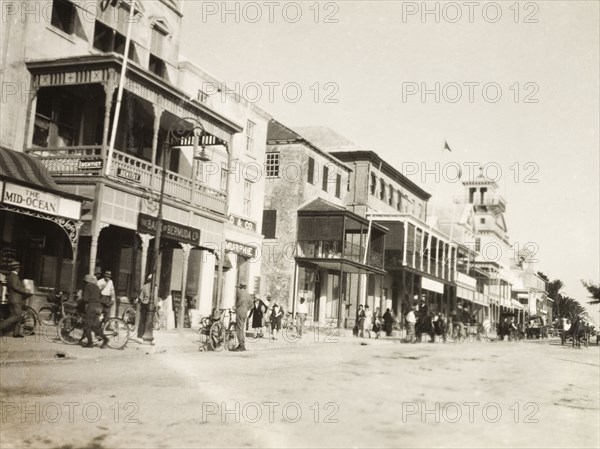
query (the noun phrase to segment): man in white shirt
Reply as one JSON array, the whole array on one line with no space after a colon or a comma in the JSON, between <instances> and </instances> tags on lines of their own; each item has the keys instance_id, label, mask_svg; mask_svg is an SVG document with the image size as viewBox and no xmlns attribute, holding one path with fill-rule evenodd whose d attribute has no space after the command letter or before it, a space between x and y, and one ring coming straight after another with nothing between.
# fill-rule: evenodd
<instances>
[{"instance_id":1,"label":"man in white shirt","mask_svg":"<svg viewBox=\"0 0 600 449\"><path fill-rule=\"evenodd\" d=\"M112 279L112 275L111 271L104 271L103 278L99 280L97 284L100 290L101 294L101 302L103 306L103 324L112 316L116 316L116 296L114 286Z\"/></svg>"},{"instance_id":2,"label":"man in white shirt","mask_svg":"<svg viewBox=\"0 0 600 449\"><path fill-rule=\"evenodd\" d=\"M411 343L415 342L415 329L416 317L414 311L414 307L411 307L405 318L407 323L407 341Z\"/></svg>"},{"instance_id":3,"label":"man in white shirt","mask_svg":"<svg viewBox=\"0 0 600 449\"><path fill-rule=\"evenodd\" d=\"M303 326L308 314L308 305L305 300L305 298L300 298L300 301L297 307L296 317L299 335L301 338L303 333Z\"/></svg>"}]
</instances>

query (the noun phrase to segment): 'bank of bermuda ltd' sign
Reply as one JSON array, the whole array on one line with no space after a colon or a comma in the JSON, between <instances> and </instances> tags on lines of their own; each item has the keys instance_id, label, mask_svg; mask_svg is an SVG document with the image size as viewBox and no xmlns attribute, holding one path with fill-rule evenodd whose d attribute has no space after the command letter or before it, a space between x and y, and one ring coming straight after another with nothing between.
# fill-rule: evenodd
<instances>
[{"instance_id":1,"label":"'bank of bermuda ltd' sign","mask_svg":"<svg viewBox=\"0 0 600 449\"><path fill-rule=\"evenodd\" d=\"M27 209L54 216L59 216L79 220L81 211L81 203L67 198L45 192L32 188L6 182L4 186L2 197L2 203Z\"/></svg>"},{"instance_id":2,"label":"'bank of bermuda ltd' sign","mask_svg":"<svg viewBox=\"0 0 600 449\"><path fill-rule=\"evenodd\" d=\"M162 220L162 228L161 237L170 239L189 244L196 245L200 245L200 230L165 220ZM157 222L157 218L155 217L140 213L138 216L138 232L154 235L156 232Z\"/></svg>"},{"instance_id":3,"label":"'bank of bermuda ltd' sign","mask_svg":"<svg viewBox=\"0 0 600 449\"><path fill-rule=\"evenodd\" d=\"M256 247L226 240L225 243L225 251L229 253L233 253L249 258L256 258Z\"/></svg>"}]
</instances>

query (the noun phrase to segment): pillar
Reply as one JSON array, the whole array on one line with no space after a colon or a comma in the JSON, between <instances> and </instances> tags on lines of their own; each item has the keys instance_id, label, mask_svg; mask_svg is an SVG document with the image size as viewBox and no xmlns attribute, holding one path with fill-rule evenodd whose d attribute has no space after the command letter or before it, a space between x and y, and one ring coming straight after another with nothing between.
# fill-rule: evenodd
<instances>
[{"instance_id":1,"label":"pillar","mask_svg":"<svg viewBox=\"0 0 600 449\"><path fill-rule=\"evenodd\" d=\"M213 305L214 277L214 268L217 262L215 254L203 249L201 252L201 261L199 273L199 277L197 297L198 299L196 306L202 316L209 316L211 313Z\"/></svg>"},{"instance_id":2,"label":"pillar","mask_svg":"<svg viewBox=\"0 0 600 449\"><path fill-rule=\"evenodd\" d=\"M160 123L162 115L164 110L161 106L153 105L154 117L153 131L152 142L152 150L151 161L153 168L151 174L150 182L150 186L153 187L154 178L155 172L157 151L158 145L158 135L160 128Z\"/></svg>"},{"instance_id":3,"label":"pillar","mask_svg":"<svg viewBox=\"0 0 600 449\"><path fill-rule=\"evenodd\" d=\"M224 272L224 277L221 308L229 308L234 307L235 303L235 298L237 277L238 267L237 261L237 257L229 257L232 266L233 267L226 272ZM225 252L222 251L223 257L227 257Z\"/></svg>"},{"instance_id":4,"label":"pillar","mask_svg":"<svg viewBox=\"0 0 600 449\"><path fill-rule=\"evenodd\" d=\"M101 223L98 216L98 218L92 220L92 231L90 248L89 265L89 274L93 274L95 273L97 253L98 247L99 236L102 230L109 225L105 223ZM101 183L97 187L97 192L99 188L100 190ZM98 202L97 195L96 197L95 203ZM94 222L99 223L94 227Z\"/></svg>"},{"instance_id":5,"label":"pillar","mask_svg":"<svg viewBox=\"0 0 600 449\"><path fill-rule=\"evenodd\" d=\"M181 301L179 313L178 324L178 330L181 331L184 329L184 323L186 300L186 291L188 268L189 256L193 245L187 244L181 244L183 252L182 272L181 289Z\"/></svg>"}]
</instances>

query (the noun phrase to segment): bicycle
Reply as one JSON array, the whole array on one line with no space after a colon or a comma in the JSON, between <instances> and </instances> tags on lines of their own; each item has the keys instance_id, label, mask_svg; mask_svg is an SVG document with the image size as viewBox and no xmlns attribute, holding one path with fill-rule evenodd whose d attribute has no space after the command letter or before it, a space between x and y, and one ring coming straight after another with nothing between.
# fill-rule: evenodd
<instances>
[{"instance_id":1,"label":"bicycle","mask_svg":"<svg viewBox=\"0 0 600 449\"><path fill-rule=\"evenodd\" d=\"M208 317L209 322L205 321L200 333L206 336L206 344L214 351L220 351L224 348L231 351L239 345L237 334L238 327L234 317L235 315L235 310L231 309L220 309L221 311L219 318L215 320L214 318ZM228 324L225 323L225 317L228 313ZM208 333L206 335L206 329L208 329Z\"/></svg>"},{"instance_id":2,"label":"bicycle","mask_svg":"<svg viewBox=\"0 0 600 449\"><path fill-rule=\"evenodd\" d=\"M22 308L21 317L22 317L20 325L21 325L21 331L23 336L29 336L34 334L38 323L39 322L37 314L33 308L24 305ZM4 321L3 318L0 322Z\"/></svg>"},{"instance_id":3,"label":"bicycle","mask_svg":"<svg viewBox=\"0 0 600 449\"><path fill-rule=\"evenodd\" d=\"M137 308L134 306L128 306L121 315L121 319L125 322L131 332L135 329L135 326L137 314ZM161 321L159 313L160 308L157 304L154 314L153 321L153 330L160 330L161 326Z\"/></svg>"},{"instance_id":4,"label":"bicycle","mask_svg":"<svg viewBox=\"0 0 600 449\"><path fill-rule=\"evenodd\" d=\"M40 324L48 326L53 325L57 325L66 314L65 313L63 304L69 300L68 296L60 290L54 293L53 297L48 299L49 303L41 307L37 314Z\"/></svg>"},{"instance_id":5,"label":"bicycle","mask_svg":"<svg viewBox=\"0 0 600 449\"><path fill-rule=\"evenodd\" d=\"M283 330L287 331L291 331L296 333L300 333L299 325L297 324L296 320L293 316L292 312L287 312L286 316L284 318L282 325Z\"/></svg>"}]
</instances>

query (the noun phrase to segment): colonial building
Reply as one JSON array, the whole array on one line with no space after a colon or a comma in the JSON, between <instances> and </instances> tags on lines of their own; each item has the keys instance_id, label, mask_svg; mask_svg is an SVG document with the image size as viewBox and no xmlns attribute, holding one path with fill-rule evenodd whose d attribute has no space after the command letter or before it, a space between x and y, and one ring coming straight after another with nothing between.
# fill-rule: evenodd
<instances>
[{"instance_id":1,"label":"colonial building","mask_svg":"<svg viewBox=\"0 0 600 449\"><path fill-rule=\"evenodd\" d=\"M344 206L348 200L351 171L349 167L334 156L322 150L308 138L274 120L270 120L267 141L265 198L263 224L264 244L261 261L264 279L260 290L292 312L299 298L306 298L312 320L322 323L331 323L337 326L353 326L356 305L361 301L360 292L366 288L365 277L372 276L379 279L378 283L381 292L383 269L383 252L386 232L384 228L349 210Z\"/></svg>"},{"instance_id":2,"label":"colonial building","mask_svg":"<svg viewBox=\"0 0 600 449\"><path fill-rule=\"evenodd\" d=\"M247 120L211 108L199 97L180 87L179 36L183 17L178 0L136 1L130 21L130 2L121 0L93 2L61 0L26 2L47 14L10 17L9 31L5 31L9 50L2 55L6 66L2 79L24 86L6 104L12 113L2 115L2 144L37 158L65 191L85 197L78 247L77 279L81 279L85 273L112 270L118 297L136 297L144 275L153 271L155 257L153 249L158 210L162 204L163 224L162 241L157 266L159 277L158 296L188 297L191 306L207 310L217 303L221 289L215 279L224 279L231 298L234 283L239 279L253 281L257 272L235 269L239 259L229 257L224 250L225 228L231 228L230 220L245 219L255 225L251 235L257 236L258 217L250 203L244 203L245 211L230 207L231 192L243 197L247 184L233 182L230 162L244 159L242 148L254 139L258 142L266 133L258 118L253 131L249 131ZM121 82L127 31L131 21L131 36L126 71ZM227 169L212 176L214 165ZM117 126L113 127L118 105L121 109ZM230 242L244 244L242 236L235 236ZM236 276L221 276L231 266ZM257 143L255 154L261 165L260 147ZM245 199L262 196L257 189ZM119 103L119 85L124 89ZM234 254L240 247L230 245Z\"/></svg>"},{"instance_id":3,"label":"colonial building","mask_svg":"<svg viewBox=\"0 0 600 449\"><path fill-rule=\"evenodd\" d=\"M522 249L515 252L511 261L512 287L512 299L522 304L525 311L529 316L533 316L538 315L542 317L545 323L552 323L553 319L552 314L552 306L553 300L547 296L547 282L537 274L536 268L537 262L535 253L528 249Z\"/></svg>"}]
</instances>

